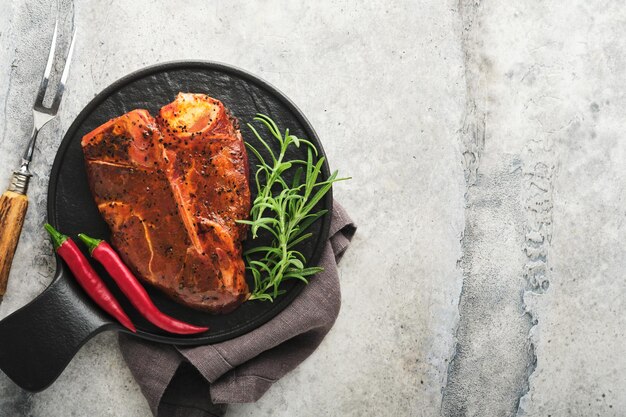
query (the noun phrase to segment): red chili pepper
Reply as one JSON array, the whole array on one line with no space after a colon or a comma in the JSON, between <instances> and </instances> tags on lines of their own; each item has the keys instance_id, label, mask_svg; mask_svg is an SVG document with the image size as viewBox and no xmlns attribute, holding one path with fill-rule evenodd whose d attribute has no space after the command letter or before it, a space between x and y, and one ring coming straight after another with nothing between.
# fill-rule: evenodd
<instances>
[{"instance_id":1,"label":"red chili pepper","mask_svg":"<svg viewBox=\"0 0 626 417\"><path fill-rule=\"evenodd\" d=\"M129 300L146 319L156 326L171 333L182 334L194 334L207 331L210 328L192 325L178 320L161 312L154 304L145 289L111 246L106 242L102 240L92 238L83 234L78 234L79 238L88 246L90 254L103 265L112 278Z\"/></svg>"},{"instance_id":2,"label":"red chili pepper","mask_svg":"<svg viewBox=\"0 0 626 417\"><path fill-rule=\"evenodd\" d=\"M119 304L92 267L87 259L72 240L67 236L60 233L49 224L43 225L51 236L56 251L60 257L64 260L78 282L96 304L120 322L125 327L136 333L136 328Z\"/></svg>"}]
</instances>

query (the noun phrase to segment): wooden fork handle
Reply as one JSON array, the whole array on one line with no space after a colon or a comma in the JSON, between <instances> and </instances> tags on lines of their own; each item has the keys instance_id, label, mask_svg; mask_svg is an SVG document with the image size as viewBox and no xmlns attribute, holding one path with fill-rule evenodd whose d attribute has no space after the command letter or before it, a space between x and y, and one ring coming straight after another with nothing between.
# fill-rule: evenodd
<instances>
[{"instance_id":1,"label":"wooden fork handle","mask_svg":"<svg viewBox=\"0 0 626 417\"><path fill-rule=\"evenodd\" d=\"M14 254L16 250L28 205L28 200L27 195L12 191L5 191L0 198L0 297L4 296L7 286L11 266Z\"/></svg>"}]
</instances>

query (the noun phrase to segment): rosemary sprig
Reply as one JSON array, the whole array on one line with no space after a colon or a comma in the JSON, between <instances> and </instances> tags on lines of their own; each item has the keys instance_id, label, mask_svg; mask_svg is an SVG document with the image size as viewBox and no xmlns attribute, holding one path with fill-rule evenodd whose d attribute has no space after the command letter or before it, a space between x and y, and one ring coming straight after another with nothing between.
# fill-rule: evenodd
<instances>
[{"instance_id":1,"label":"rosemary sprig","mask_svg":"<svg viewBox=\"0 0 626 417\"><path fill-rule=\"evenodd\" d=\"M350 178L337 178L337 171L333 172L326 180L318 181L325 158L319 156L314 144L309 141L290 134L287 128L283 135L274 121L266 115L258 114L253 120L265 126L271 135L280 144L280 151L277 155L253 125L247 124L263 148L263 153L270 156L267 161L255 147L246 142L248 149L255 155L259 162L255 176L258 193L252 205L250 216L252 220L241 220L237 222L250 225L253 240L257 238L261 230L269 234L272 242L269 246L259 246L245 252L247 267L254 278L254 287L249 300L263 300L272 301L285 292L279 288L282 281L292 279L298 279L308 284L308 278L324 269L320 267L306 267L306 260L303 254L295 249L296 245L312 236L312 233L305 233L308 227L319 218L326 214L327 210L313 211L315 206L331 188L333 183ZM307 160L285 160L286 153L291 146L299 147L307 146ZM288 183L285 177L287 172L293 172L293 179Z\"/></svg>"}]
</instances>

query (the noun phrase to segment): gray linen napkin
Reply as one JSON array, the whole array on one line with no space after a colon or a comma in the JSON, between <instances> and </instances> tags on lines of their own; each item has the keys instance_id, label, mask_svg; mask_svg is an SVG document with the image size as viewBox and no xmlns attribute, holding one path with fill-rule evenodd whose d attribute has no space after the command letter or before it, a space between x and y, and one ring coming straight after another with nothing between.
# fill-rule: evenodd
<instances>
[{"instance_id":1,"label":"gray linen napkin","mask_svg":"<svg viewBox=\"0 0 626 417\"><path fill-rule=\"evenodd\" d=\"M120 347L124 358L147 400L155 416L195 417L222 416L228 403L255 402L269 389L271 385L302 362L317 348L336 320L340 306L340 292L337 265L356 231L355 225L341 206L335 201L332 216L329 241L324 250L320 263L324 271L314 276L298 297L284 310L273 319L259 328L242 336L217 344L194 347L178 347L150 342L123 334L119 336Z\"/></svg>"}]
</instances>

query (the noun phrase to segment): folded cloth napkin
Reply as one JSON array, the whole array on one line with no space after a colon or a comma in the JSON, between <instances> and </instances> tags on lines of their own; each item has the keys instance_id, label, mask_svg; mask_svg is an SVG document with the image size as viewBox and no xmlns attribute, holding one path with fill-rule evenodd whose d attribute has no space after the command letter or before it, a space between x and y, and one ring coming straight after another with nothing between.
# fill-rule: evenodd
<instances>
[{"instance_id":1,"label":"folded cloth napkin","mask_svg":"<svg viewBox=\"0 0 626 417\"><path fill-rule=\"evenodd\" d=\"M324 271L316 275L292 303L268 323L242 336L217 344L192 347L182 347L154 343L123 334L119 336L120 347L124 358L147 400L154 416L199 417L224 415L228 403L255 402L269 389L271 385L302 362L317 348L336 320L340 306L340 292L337 265L356 231L356 227L342 207L335 201L329 237L320 261Z\"/></svg>"}]
</instances>

